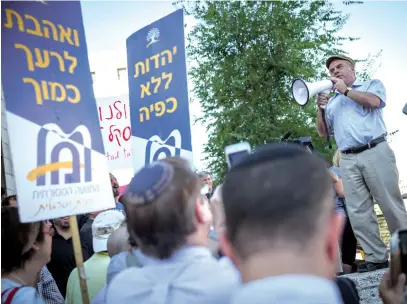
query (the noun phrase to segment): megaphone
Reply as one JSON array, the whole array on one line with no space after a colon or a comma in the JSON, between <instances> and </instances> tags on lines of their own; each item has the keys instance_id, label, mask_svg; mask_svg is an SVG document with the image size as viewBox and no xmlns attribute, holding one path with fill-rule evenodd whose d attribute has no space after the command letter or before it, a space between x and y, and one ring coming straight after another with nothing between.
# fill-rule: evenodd
<instances>
[{"instance_id":1,"label":"megaphone","mask_svg":"<svg viewBox=\"0 0 407 304\"><path fill-rule=\"evenodd\" d=\"M309 100L311 98L315 95L323 92L328 91L333 89L334 83L332 80L324 80L312 83L307 82L299 78L298 78L293 81L292 86L292 94L295 101L301 106L305 106Z\"/></svg>"}]
</instances>

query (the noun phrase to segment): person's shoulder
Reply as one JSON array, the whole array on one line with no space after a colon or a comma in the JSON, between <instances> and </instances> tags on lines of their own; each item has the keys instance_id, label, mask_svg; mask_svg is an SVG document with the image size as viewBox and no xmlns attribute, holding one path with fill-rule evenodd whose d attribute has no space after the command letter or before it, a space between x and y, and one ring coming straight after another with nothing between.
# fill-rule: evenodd
<instances>
[{"instance_id":1,"label":"person's shoulder","mask_svg":"<svg viewBox=\"0 0 407 304\"><path fill-rule=\"evenodd\" d=\"M74 268L71 272L68 278L67 285L69 285L75 282L79 281L78 273L78 269L76 268Z\"/></svg>"},{"instance_id":2,"label":"person's shoulder","mask_svg":"<svg viewBox=\"0 0 407 304\"><path fill-rule=\"evenodd\" d=\"M357 79L356 84L366 87L369 87L373 85L374 86L378 85L379 86L384 86L383 82L379 79L366 79L368 80L358 81Z\"/></svg>"},{"instance_id":3,"label":"person's shoulder","mask_svg":"<svg viewBox=\"0 0 407 304\"><path fill-rule=\"evenodd\" d=\"M118 284L122 285L123 282L126 282L130 280L139 280L139 279L144 277L144 273L150 268L142 267L144 268L134 267L131 267L124 269L119 273L117 275L110 284Z\"/></svg>"},{"instance_id":4,"label":"person's shoulder","mask_svg":"<svg viewBox=\"0 0 407 304\"><path fill-rule=\"evenodd\" d=\"M199 273L199 280L202 281L201 284L207 286L208 290L213 289L221 288L222 289L226 286L234 286L240 282L240 277L239 273L231 261L228 257L223 257L219 259L212 258L214 259L202 260L199 264L199 262L192 263L185 271L185 277L191 277L195 275L193 274Z\"/></svg>"},{"instance_id":5,"label":"person's shoulder","mask_svg":"<svg viewBox=\"0 0 407 304\"><path fill-rule=\"evenodd\" d=\"M91 258L90 258L84 263L85 267L96 269L97 271L101 271L105 270L107 272L108 267L110 264L111 257L106 253L104 252L97 252L93 254Z\"/></svg>"},{"instance_id":6,"label":"person's shoulder","mask_svg":"<svg viewBox=\"0 0 407 304\"><path fill-rule=\"evenodd\" d=\"M201 303L229 303L231 299L233 294L237 291L240 286L241 282L240 274L232 262L228 257L223 257L209 264L212 266L208 266L206 273L201 276L199 281L197 282L202 289L200 291L204 300L205 301Z\"/></svg>"},{"instance_id":7,"label":"person's shoulder","mask_svg":"<svg viewBox=\"0 0 407 304\"><path fill-rule=\"evenodd\" d=\"M72 303L72 302L75 297L74 295L77 293L80 288L80 286L78 274L78 269L76 268L74 268L71 272L68 279L66 287L66 294L65 299L66 297L66 303Z\"/></svg>"},{"instance_id":8,"label":"person's shoulder","mask_svg":"<svg viewBox=\"0 0 407 304\"><path fill-rule=\"evenodd\" d=\"M218 262L220 269L220 273L223 274L224 278L228 281L233 284L238 283L240 283L241 279L240 273L235 266L231 260L227 257L221 257Z\"/></svg>"},{"instance_id":9,"label":"person's shoulder","mask_svg":"<svg viewBox=\"0 0 407 304\"><path fill-rule=\"evenodd\" d=\"M14 294L12 303L30 303L41 304L45 304L44 300L42 299L35 288L30 286L21 286L21 288L20 286L15 294Z\"/></svg>"},{"instance_id":10,"label":"person's shoulder","mask_svg":"<svg viewBox=\"0 0 407 304\"><path fill-rule=\"evenodd\" d=\"M372 79L368 79L363 82L365 83L381 83L383 82L379 79L374 78Z\"/></svg>"},{"instance_id":11,"label":"person's shoulder","mask_svg":"<svg viewBox=\"0 0 407 304\"><path fill-rule=\"evenodd\" d=\"M124 251L126 252L121 252L115 255L110 258L109 267L125 267L126 263L126 258L129 253L128 251Z\"/></svg>"},{"instance_id":12,"label":"person's shoulder","mask_svg":"<svg viewBox=\"0 0 407 304\"><path fill-rule=\"evenodd\" d=\"M118 302L122 299L128 299L131 294L132 298L137 297L140 291L150 290L153 286L144 273L143 268L138 268L132 267L123 270L116 274L107 285L106 294L106 302L109 303ZM143 284L144 281L147 284Z\"/></svg>"},{"instance_id":13,"label":"person's shoulder","mask_svg":"<svg viewBox=\"0 0 407 304\"><path fill-rule=\"evenodd\" d=\"M122 271L127 268L126 262L126 258L129 253L129 252L125 251L127 252L122 252L115 255L110 259L107 269L107 284L109 285L112 280L116 275Z\"/></svg>"},{"instance_id":14,"label":"person's shoulder","mask_svg":"<svg viewBox=\"0 0 407 304\"><path fill-rule=\"evenodd\" d=\"M2 278L1 281L1 288L2 292L3 292L8 289L21 286L21 284L19 284L13 281L6 278Z\"/></svg>"}]
</instances>

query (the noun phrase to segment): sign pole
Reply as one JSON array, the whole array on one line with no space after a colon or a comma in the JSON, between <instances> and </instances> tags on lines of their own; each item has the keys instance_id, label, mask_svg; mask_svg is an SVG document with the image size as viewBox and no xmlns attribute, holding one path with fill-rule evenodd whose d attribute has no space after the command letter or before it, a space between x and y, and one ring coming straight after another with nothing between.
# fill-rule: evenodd
<instances>
[{"instance_id":1,"label":"sign pole","mask_svg":"<svg viewBox=\"0 0 407 304\"><path fill-rule=\"evenodd\" d=\"M83 263L83 258L79 232L77 220L77 216L70 216L70 226L72 234L73 247L74 251L75 259L78 271L79 280L81 289L82 299L82 304L89 304L89 298L86 281L85 270Z\"/></svg>"}]
</instances>

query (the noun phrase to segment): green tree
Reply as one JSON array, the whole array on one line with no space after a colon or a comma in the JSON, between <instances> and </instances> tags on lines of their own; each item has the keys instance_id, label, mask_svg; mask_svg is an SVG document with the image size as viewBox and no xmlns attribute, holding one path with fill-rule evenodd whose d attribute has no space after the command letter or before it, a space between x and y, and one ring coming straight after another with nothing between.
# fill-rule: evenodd
<instances>
[{"instance_id":1,"label":"green tree","mask_svg":"<svg viewBox=\"0 0 407 304\"><path fill-rule=\"evenodd\" d=\"M371 79L375 72L379 69L381 65L378 61L378 60L382 54L382 50L381 49L378 53L374 54L369 53L366 59L364 60L359 60L357 61L358 67L356 70L356 77L361 80L366 80ZM362 64L361 69L359 66L361 62Z\"/></svg>"},{"instance_id":2,"label":"green tree","mask_svg":"<svg viewBox=\"0 0 407 304\"><path fill-rule=\"evenodd\" d=\"M311 135L315 148L328 159L335 151L327 149L326 140L318 137L315 126L316 114L316 102L311 102L305 107L298 106L293 100L290 91L292 80L296 78L303 78L309 81L321 80L327 77L323 62L330 54L347 54L342 50L343 42L359 39L352 37L339 37L338 32L346 22L349 16L335 10L334 5L328 1L266 1L262 2L246 1L202 1L196 2L178 1L187 13L199 21L188 37L187 57L191 64L190 73L193 83L193 96L201 103L203 115L199 120L207 126L208 142L204 149L207 156L206 161L218 181L222 181L227 168L224 153L224 146L245 140L249 142L252 147L280 137L288 130L293 130L295 137ZM347 5L361 3L354 1L346 1Z\"/></svg>"}]
</instances>

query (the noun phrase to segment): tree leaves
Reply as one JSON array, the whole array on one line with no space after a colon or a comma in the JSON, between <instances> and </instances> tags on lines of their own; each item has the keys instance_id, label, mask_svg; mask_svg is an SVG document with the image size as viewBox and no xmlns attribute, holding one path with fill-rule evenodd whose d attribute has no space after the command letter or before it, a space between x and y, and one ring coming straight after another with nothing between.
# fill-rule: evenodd
<instances>
[{"instance_id":1,"label":"tree leaves","mask_svg":"<svg viewBox=\"0 0 407 304\"><path fill-rule=\"evenodd\" d=\"M208 128L208 142L204 149L210 169L218 181L222 181L227 168L224 153L224 146L245 140L253 147L281 137L287 130L292 130L295 137L310 136L319 152L329 158L334 151L327 148L325 139L319 138L316 131L316 102L311 100L306 107L299 107L293 100L291 94L291 83L296 78L303 78L309 81L316 81L327 77L324 62L327 57L334 54L345 53L341 48L343 43L359 39L354 37L341 37L336 35L346 22L349 16L335 10L333 4L328 1L265 1L261 2L249 1L178 1L185 11L199 21L188 35L187 60L198 63L191 66L190 74L193 84L193 96L200 102L203 113L201 120ZM365 71L369 71L375 60L367 64ZM348 6L360 1L346 1Z\"/></svg>"}]
</instances>

